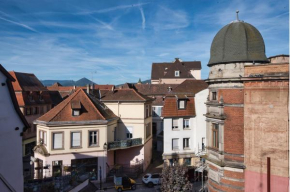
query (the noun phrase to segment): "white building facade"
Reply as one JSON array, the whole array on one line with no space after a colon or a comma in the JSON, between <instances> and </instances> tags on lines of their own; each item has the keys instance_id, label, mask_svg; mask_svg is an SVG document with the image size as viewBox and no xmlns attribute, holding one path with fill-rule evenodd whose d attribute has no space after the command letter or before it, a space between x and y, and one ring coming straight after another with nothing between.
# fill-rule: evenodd
<instances>
[{"instance_id":1,"label":"white building facade","mask_svg":"<svg viewBox=\"0 0 290 192\"><path fill-rule=\"evenodd\" d=\"M13 191L21 192L24 188L23 183L23 175L22 152L22 133L23 129L28 128L28 124L21 113L18 106L14 91L12 87L12 81L15 81L4 68L0 64L0 105L2 110L0 110L0 149L1 153L0 162L0 192Z\"/></svg>"}]
</instances>

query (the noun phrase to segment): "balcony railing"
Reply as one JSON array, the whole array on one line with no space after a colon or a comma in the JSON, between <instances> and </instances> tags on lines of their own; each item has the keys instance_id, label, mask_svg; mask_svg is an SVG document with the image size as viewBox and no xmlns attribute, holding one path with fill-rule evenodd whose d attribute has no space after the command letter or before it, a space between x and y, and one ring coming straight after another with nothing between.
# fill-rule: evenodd
<instances>
[{"instance_id":1,"label":"balcony railing","mask_svg":"<svg viewBox=\"0 0 290 192\"><path fill-rule=\"evenodd\" d=\"M117 141L112 142L108 142L108 150L110 150L123 149L132 147L142 145L142 138L135 138L133 139L129 139Z\"/></svg>"}]
</instances>

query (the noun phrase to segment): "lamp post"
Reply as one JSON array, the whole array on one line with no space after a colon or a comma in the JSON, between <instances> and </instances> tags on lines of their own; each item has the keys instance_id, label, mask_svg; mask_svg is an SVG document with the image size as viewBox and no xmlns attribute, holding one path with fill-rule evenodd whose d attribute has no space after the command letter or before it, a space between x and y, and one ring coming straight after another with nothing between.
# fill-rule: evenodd
<instances>
[{"instance_id":1,"label":"lamp post","mask_svg":"<svg viewBox=\"0 0 290 192\"><path fill-rule=\"evenodd\" d=\"M102 176L101 165L99 169L100 179L100 191L102 188Z\"/></svg>"}]
</instances>

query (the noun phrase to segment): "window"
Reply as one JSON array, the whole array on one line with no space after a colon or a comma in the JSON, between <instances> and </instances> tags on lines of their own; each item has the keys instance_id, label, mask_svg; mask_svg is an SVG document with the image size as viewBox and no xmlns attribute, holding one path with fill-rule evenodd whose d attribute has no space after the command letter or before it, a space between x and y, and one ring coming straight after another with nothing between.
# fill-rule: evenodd
<instances>
[{"instance_id":1,"label":"window","mask_svg":"<svg viewBox=\"0 0 290 192\"><path fill-rule=\"evenodd\" d=\"M52 148L55 149L63 149L63 134L62 132L60 133L55 133L51 134L53 135L53 141L52 145L53 144Z\"/></svg>"},{"instance_id":2,"label":"window","mask_svg":"<svg viewBox=\"0 0 290 192\"><path fill-rule=\"evenodd\" d=\"M57 177L62 176L62 161L52 161L52 167L53 165L52 170L53 174L52 175L53 177Z\"/></svg>"},{"instance_id":3,"label":"window","mask_svg":"<svg viewBox=\"0 0 290 192\"><path fill-rule=\"evenodd\" d=\"M153 107L153 117L158 117L162 115L162 107Z\"/></svg>"},{"instance_id":4,"label":"window","mask_svg":"<svg viewBox=\"0 0 290 192\"><path fill-rule=\"evenodd\" d=\"M33 107L33 114L38 114L38 107Z\"/></svg>"},{"instance_id":5,"label":"window","mask_svg":"<svg viewBox=\"0 0 290 192\"><path fill-rule=\"evenodd\" d=\"M45 130L43 133L43 142L46 146L47 142L47 132Z\"/></svg>"},{"instance_id":6,"label":"window","mask_svg":"<svg viewBox=\"0 0 290 192\"><path fill-rule=\"evenodd\" d=\"M39 109L39 113L41 114L45 113L44 112L43 106L40 106Z\"/></svg>"},{"instance_id":7,"label":"window","mask_svg":"<svg viewBox=\"0 0 290 192\"><path fill-rule=\"evenodd\" d=\"M160 175L158 174L152 174L151 178L160 178Z\"/></svg>"},{"instance_id":8,"label":"window","mask_svg":"<svg viewBox=\"0 0 290 192\"><path fill-rule=\"evenodd\" d=\"M26 110L25 114L27 115L31 115L31 108L26 108Z\"/></svg>"},{"instance_id":9,"label":"window","mask_svg":"<svg viewBox=\"0 0 290 192\"><path fill-rule=\"evenodd\" d=\"M185 128L189 128L189 119L184 119L183 122L184 123L183 126Z\"/></svg>"},{"instance_id":10,"label":"window","mask_svg":"<svg viewBox=\"0 0 290 192\"><path fill-rule=\"evenodd\" d=\"M25 144L25 155L33 155L34 153L33 148L36 146L36 142L30 142L32 143Z\"/></svg>"},{"instance_id":11,"label":"window","mask_svg":"<svg viewBox=\"0 0 290 192\"><path fill-rule=\"evenodd\" d=\"M178 108L181 109L185 109L185 100L179 100L178 103Z\"/></svg>"},{"instance_id":12,"label":"window","mask_svg":"<svg viewBox=\"0 0 290 192\"><path fill-rule=\"evenodd\" d=\"M71 132L71 148L74 148L81 147L81 132Z\"/></svg>"},{"instance_id":13,"label":"window","mask_svg":"<svg viewBox=\"0 0 290 192\"><path fill-rule=\"evenodd\" d=\"M183 141L183 147L184 149L188 149L189 147L189 138L184 138Z\"/></svg>"},{"instance_id":14,"label":"window","mask_svg":"<svg viewBox=\"0 0 290 192\"><path fill-rule=\"evenodd\" d=\"M172 139L172 150L180 149L179 148L178 143L179 139Z\"/></svg>"},{"instance_id":15,"label":"window","mask_svg":"<svg viewBox=\"0 0 290 192\"><path fill-rule=\"evenodd\" d=\"M203 136L202 141L202 151L206 150L205 149L205 138Z\"/></svg>"},{"instance_id":16,"label":"window","mask_svg":"<svg viewBox=\"0 0 290 192\"><path fill-rule=\"evenodd\" d=\"M212 92L212 100L217 100L217 92Z\"/></svg>"},{"instance_id":17,"label":"window","mask_svg":"<svg viewBox=\"0 0 290 192\"><path fill-rule=\"evenodd\" d=\"M182 159L184 160L184 165L190 166L191 164L191 158L186 158Z\"/></svg>"},{"instance_id":18,"label":"window","mask_svg":"<svg viewBox=\"0 0 290 192\"><path fill-rule=\"evenodd\" d=\"M219 148L219 124L213 124L212 132L213 136L213 147L215 148Z\"/></svg>"},{"instance_id":19,"label":"window","mask_svg":"<svg viewBox=\"0 0 290 192\"><path fill-rule=\"evenodd\" d=\"M178 129L178 119L173 119L172 126L173 129Z\"/></svg>"},{"instance_id":20,"label":"window","mask_svg":"<svg viewBox=\"0 0 290 192\"><path fill-rule=\"evenodd\" d=\"M151 109L150 105L146 105L145 116L145 118L150 117L150 113L151 115L150 111Z\"/></svg>"},{"instance_id":21,"label":"window","mask_svg":"<svg viewBox=\"0 0 290 192\"><path fill-rule=\"evenodd\" d=\"M151 123L147 123L149 124L146 124L146 139L150 137L151 135Z\"/></svg>"},{"instance_id":22,"label":"window","mask_svg":"<svg viewBox=\"0 0 290 192\"><path fill-rule=\"evenodd\" d=\"M179 77L180 75L180 71L175 71L175 77Z\"/></svg>"},{"instance_id":23,"label":"window","mask_svg":"<svg viewBox=\"0 0 290 192\"><path fill-rule=\"evenodd\" d=\"M47 138L46 139L47 135L46 131L40 130L39 133L39 143L42 144L46 144Z\"/></svg>"},{"instance_id":24,"label":"window","mask_svg":"<svg viewBox=\"0 0 290 192\"><path fill-rule=\"evenodd\" d=\"M78 110L74 109L73 112L73 116L79 116L80 114L80 110Z\"/></svg>"},{"instance_id":25,"label":"window","mask_svg":"<svg viewBox=\"0 0 290 192\"><path fill-rule=\"evenodd\" d=\"M126 133L127 139L129 139L133 138L133 127L127 127L126 130L127 128Z\"/></svg>"},{"instance_id":26,"label":"window","mask_svg":"<svg viewBox=\"0 0 290 192\"><path fill-rule=\"evenodd\" d=\"M89 146L98 146L98 131L89 131Z\"/></svg>"}]
</instances>

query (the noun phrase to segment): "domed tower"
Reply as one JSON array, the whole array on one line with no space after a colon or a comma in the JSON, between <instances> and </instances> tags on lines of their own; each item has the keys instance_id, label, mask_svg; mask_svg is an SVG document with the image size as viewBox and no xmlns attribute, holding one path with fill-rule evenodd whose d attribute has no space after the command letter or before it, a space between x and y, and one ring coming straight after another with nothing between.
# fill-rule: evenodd
<instances>
[{"instance_id":1,"label":"domed tower","mask_svg":"<svg viewBox=\"0 0 290 192\"><path fill-rule=\"evenodd\" d=\"M208 65L210 68L210 73L207 82L209 85L209 97L206 103L207 107L206 119L207 123L207 143L208 149L207 158L209 174L208 187L210 191L244 191L244 100L244 87L241 79L244 75L244 66L248 65L252 65L269 62L265 54L265 46L264 41L260 33L255 27L248 23L239 20L237 10L237 19L224 27L216 34L211 45L210 58Z\"/></svg>"}]
</instances>

